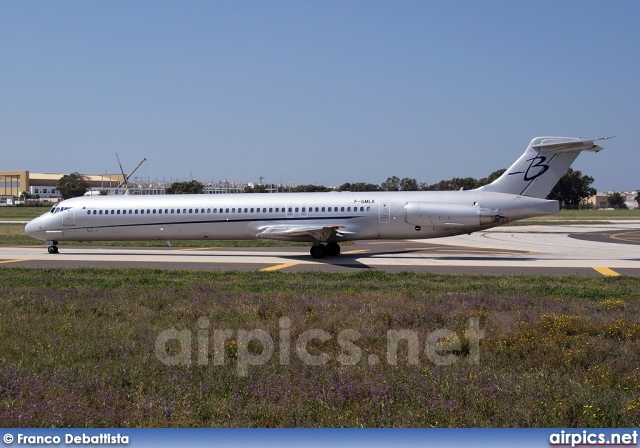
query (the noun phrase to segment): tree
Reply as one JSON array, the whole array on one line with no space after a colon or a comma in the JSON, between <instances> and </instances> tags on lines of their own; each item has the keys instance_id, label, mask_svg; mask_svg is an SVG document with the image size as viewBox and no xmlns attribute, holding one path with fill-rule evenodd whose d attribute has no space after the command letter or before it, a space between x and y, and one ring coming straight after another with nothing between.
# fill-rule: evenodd
<instances>
[{"instance_id":1,"label":"tree","mask_svg":"<svg viewBox=\"0 0 640 448\"><path fill-rule=\"evenodd\" d=\"M204 189L204 184L195 180L187 182L173 182L170 186L165 189L165 194L202 194Z\"/></svg>"},{"instance_id":2,"label":"tree","mask_svg":"<svg viewBox=\"0 0 640 448\"><path fill-rule=\"evenodd\" d=\"M350 191L354 192L375 191L380 191L380 186L375 184L368 183L362 182L358 182L356 183L347 183L343 184L339 187L339 191Z\"/></svg>"},{"instance_id":3,"label":"tree","mask_svg":"<svg viewBox=\"0 0 640 448\"><path fill-rule=\"evenodd\" d=\"M596 194L597 190L589 186L594 182L594 178L586 175L582 175L581 171L570 168L558 182L547 197L547 199L556 200L560 202L561 208L570 209L578 209L581 203L586 199Z\"/></svg>"},{"instance_id":4,"label":"tree","mask_svg":"<svg viewBox=\"0 0 640 448\"><path fill-rule=\"evenodd\" d=\"M290 188L290 192L298 193L301 192L326 192L333 191L333 189L324 186L320 186L311 184L309 185L300 185Z\"/></svg>"},{"instance_id":5,"label":"tree","mask_svg":"<svg viewBox=\"0 0 640 448\"><path fill-rule=\"evenodd\" d=\"M416 180L417 179L403 178L400 182L400 189L403 191L417 191L418 189L418 184Z\"/></svg>"},{"instance_id":6,"label":"tree","mask_svg":"<svg viewBox=\"0 0 640 448\"><path fill-rule=\"evenodd\" d=\"M76 172L62 176L58 181L56 189L61 195L63 199L67 199L82 196L89 190L89 179L85 176L77 172Z\"/></svg>"},{"instance_id":7,"label":"tree","mask_svg":"<svg viewBox=\"0 0 640 448\"><path fill-rule=\"evenodd\" d=\"M33 200L38 199L41 197L37 194L32 194L26 191L22 191L20 195L20 199L26 202L29 200Z\"/></svg>"},{"instance_id":8,"label":"tree","mask_svg":"<svg viewBox=\"0 0 640 448\"><path fill-rule=\"evenodd\" d=\"M382 183L381 186L381 190L386 191L400 191L400 180L397 176L394 176L387 178L387 180Z\"/></svg>"},{"instance_id":9,"label":"tree","mask_svg":"<svg viewBox=\"0 0 640 448\"><path fill-rule=\"evenodd\" d=\"M622 194L618 192L615 192L608 195L607 200L609 207L616 209L628 209L625 199L626 199Z\"/></svg>"},{"instance_id":10,"label":"tree","mask_svg":"<svg viewBox=\"0 0 640 448\"><path fill-rule=\"evenodd\" d=\"M442 191L459 190L461 189L468 190L476 188L477 183L476 179L470 177L466 178L459 178L455 177L455 178L448 180L442 180L435 184L427 185L423 185L421 189L428 191Z\"/></svg>"},{"instance_id":11,"label":"tree","mask_svg":"<svg viewBox=\"0 0 640 448\"><path fill-rule=\"evenodd\" d=\"M493 172L488 176L477 181L476 185L476 189L482 186L487 185L498 179L505 171L506 173L506 169L501 169Z\"/></svg>"},{"instance_id":12,"label":"tree","mask_svg":"<svg viewBox=\"0 0 640 448\"><path fill-rule=\"evenodd\" d=\"M260 184L258 185L254 185L253 187L249 186L245 186L244 191L246 193L267 193L268 191L265 184Z\"/></svg>"}]
</instances>

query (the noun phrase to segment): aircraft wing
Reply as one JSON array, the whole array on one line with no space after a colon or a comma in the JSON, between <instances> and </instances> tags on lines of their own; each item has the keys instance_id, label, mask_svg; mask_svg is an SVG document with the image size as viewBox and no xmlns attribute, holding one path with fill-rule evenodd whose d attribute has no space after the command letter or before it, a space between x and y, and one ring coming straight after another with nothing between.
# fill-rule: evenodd
<instances>
[{"instance_id":1,"label":"aircraft wing","mask_svg":"<svg viewBox=\"0 0 640 448\"><path fill-rule=\"evenodd\" d=\"M345 226L339 225L328 226L314 225L278 225L274 226L262 227L256 236L259 238L279 238L308 236L319 241L326 241L331 237L335 235L341 237L346 233L351 233L339 229L345 229Z\"/></svg>"}]
</instances>

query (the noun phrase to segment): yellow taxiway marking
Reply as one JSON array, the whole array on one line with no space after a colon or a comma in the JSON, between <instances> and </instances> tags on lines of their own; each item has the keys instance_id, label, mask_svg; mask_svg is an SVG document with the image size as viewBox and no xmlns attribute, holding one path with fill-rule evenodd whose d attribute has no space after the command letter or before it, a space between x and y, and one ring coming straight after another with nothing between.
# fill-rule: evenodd
<instances>
[{"instance_id":1,"label":"yellow taxiway marking","mask_svg":"<svg viewBox=\"0 0 640 448\"><path fill-rule=\"evenodd\" d=\"M267 268L259 269L259 271L273 271L283 269L289 267L294 266L298 263L283 263L285 264L281 264L268 267Z\"/></svg>"},{"instance_id":2,"label":"yellow taxiway marking","mask_svg":"<svg viewBox=\"0 0 640 448\"><path fill-rule=\"evenodd\" d=\"M11 260L0 260L0 264L13 263L18 262L29 261L26 259L13 259Z\"/></svg>"},{"instance_id":3,"label":"yellow taxiway marking","mask_svg":"<svg viewBox=\"0 0 640 448\"><path fill-rule=\"evenodd\" d=\"M626 232L615 234L610 235L610 238L622 241L630 242L635 243L640 242L640 234L636 231L629 231L627 232Z\"/></svg>"},{"instance_id":4,"label":"yellow taxiway marking","mask_svg":"<svg viewBox=\"0 0 640 448\"><path fill-rule=\"evenodd\" d=\"M618 273L609 268L605 267L593 267L594 270L605 276L619 276L622 275Z\"/></svg>"},{"instance_id":5,"label":"yellow taxiway marking","mask_svg":"<svg viewBox=\"0 0 640 448\"><path fill-rule=\"evenodd\" d=\"M342 252L340 253L345 254L350 254L361 253L368 252L368 249L360 249L358 250L353 250Z\"/></svg>"}]
</instances>

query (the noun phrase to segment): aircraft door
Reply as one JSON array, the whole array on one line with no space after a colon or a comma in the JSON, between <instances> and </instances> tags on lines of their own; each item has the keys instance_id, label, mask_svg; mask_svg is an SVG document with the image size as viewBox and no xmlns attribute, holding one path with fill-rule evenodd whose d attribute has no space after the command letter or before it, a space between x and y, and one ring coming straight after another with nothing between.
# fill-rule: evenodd
<instances>
[{"instance_id":1,"label":"aircraft door","mask_svg":"<svg viewBox=\"0 0 640 448\"><path fill-rule=\"evenodd\" d=\"M292 218L294 215L294 211L293 213L294 208L293 205L289 204L286 209L286 215L288 218Z\"/></svg>"},{"instance_id":2,"label":"aircraft door","mask_svg":"<svg viewBox=\"0 0 640 448\"><path fill-rule=\"evenodd\" d=\"M63 226L75 226L75 218L74 213L72 209L68 209L63 211L62 216Z\"/></svg>"},{"instance_id":3,"label":"aircraft door","mask_svg":"<svg viewBox=\"0 0 640 448\"><path fill-rule=\"evenodd\" d=\"M390 202L388 201L383 201L381 202L380 203L380 216L379 214L380 223L389 223L390 221Z\"/></svg>"}]
</instances>

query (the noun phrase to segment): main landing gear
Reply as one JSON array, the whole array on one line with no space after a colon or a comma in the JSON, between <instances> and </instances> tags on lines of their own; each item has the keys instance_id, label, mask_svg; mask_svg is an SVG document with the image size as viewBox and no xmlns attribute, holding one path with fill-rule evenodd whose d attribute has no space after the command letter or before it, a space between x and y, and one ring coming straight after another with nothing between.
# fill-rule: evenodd
<instances>
[{"instance_id":1,"label":"main landing gear","mask_svg":"<svg viewBox=\"0 0 640 448\"><path fill-rule=\"evenodd\" d=\"M316 259L323 258L326 256L336 256L340 254L340 247L338 243L334 242L330 242L325 245L321 244L313 245L310 250L311 257Z\"/></svg>"},{"instance_id":2,"label":"main landing gear","mask_svg":"<svg viewBox=\"0 0 640 448\"><path fill-rule=\"evenodd\" d=\"M59 253L58 246L58 241L50 241L46 242L51 244L48 248L48 253L51 254L57 254Z\"/></svg>"}]
</instances>

